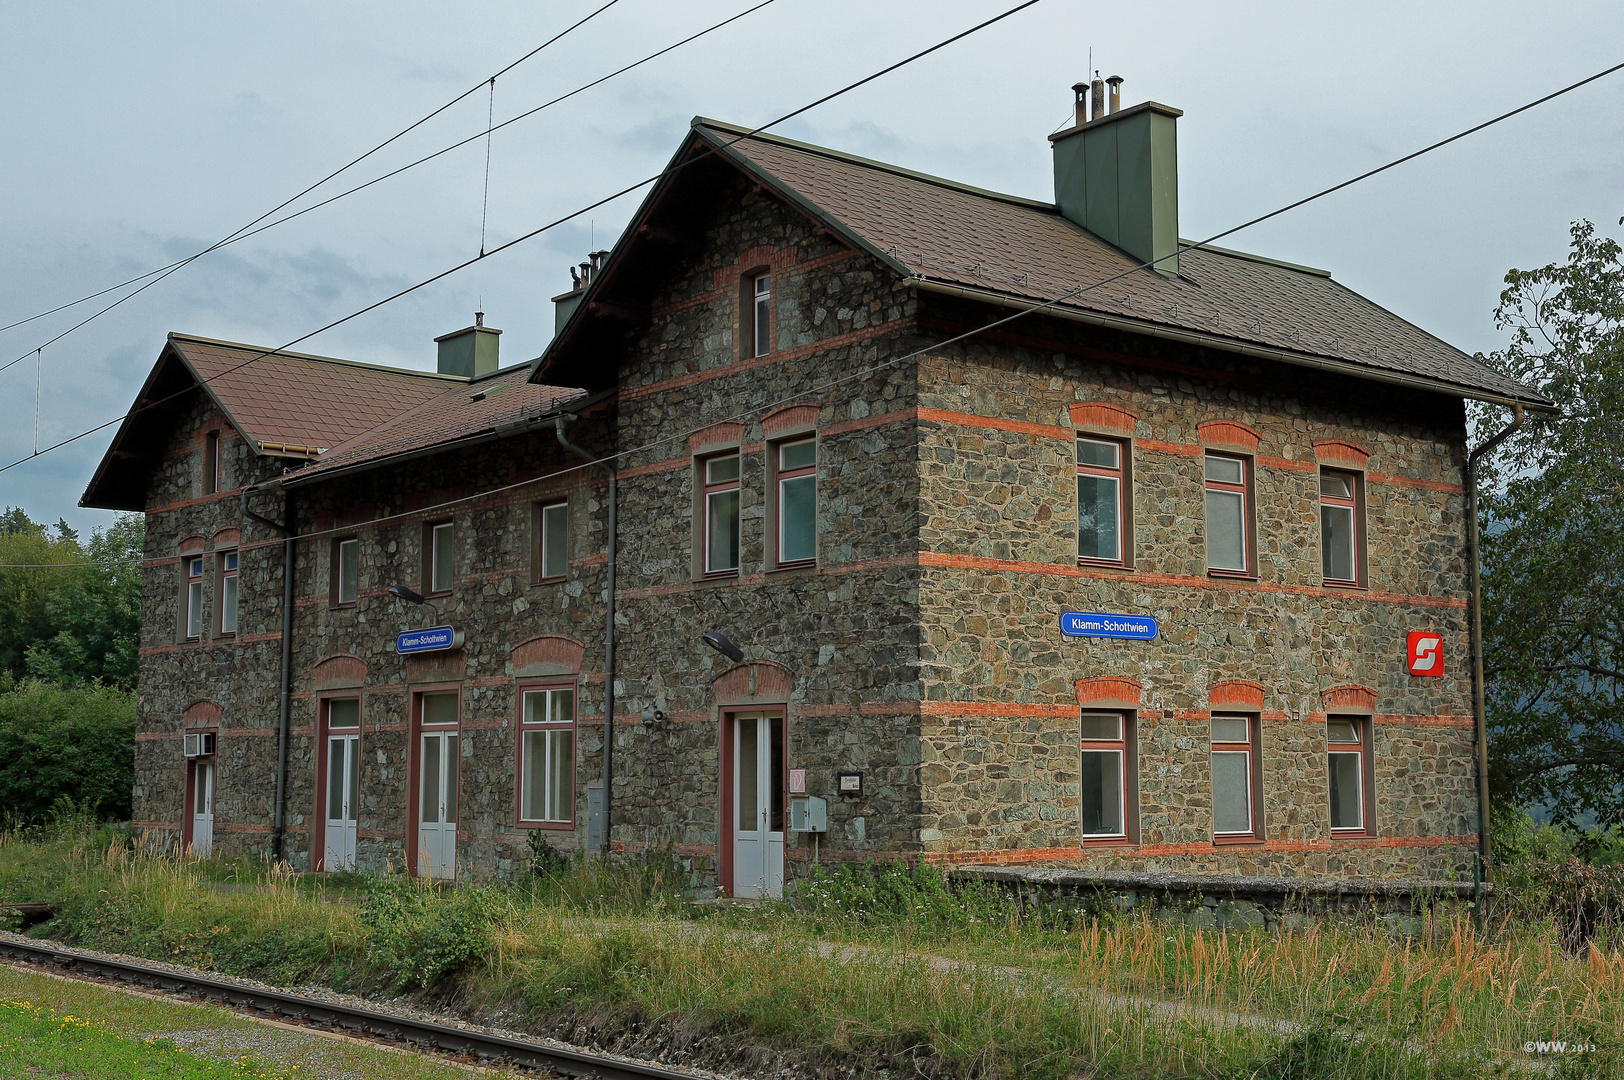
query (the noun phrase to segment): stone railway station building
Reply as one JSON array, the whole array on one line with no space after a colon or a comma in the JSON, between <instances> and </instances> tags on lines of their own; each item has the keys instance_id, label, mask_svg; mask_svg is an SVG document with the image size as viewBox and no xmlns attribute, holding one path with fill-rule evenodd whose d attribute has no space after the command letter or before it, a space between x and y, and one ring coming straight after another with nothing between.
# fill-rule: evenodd
<instances>
[{"instance_id":1,"label":"stone railway station building","mask_svg":"<svg viewBox=\"0 0 1624 1080\"><path fill-rule=\"evenodd\" d=\"M1312 878L1469 877L1478 828L1467 632L1464 399L1545 406L1543 399L1313 269L1177 240L1176 110L1150 102L1107 112L1054 135L1056 201L1008 196L700 118L612 251L595 253L557 304L557 335L539 359L501 367L498 330L476 324L440 339L437 372L410 371L172 334L82 502L147 514L135 815L139 829L200 852L273 851L301 869L384 868L480 878L515 873L538 836L560 850L592 846L674 849L702 891L771 896L822 860L911 857L950 863ZM799 792L825 801L826 831L791 829Z\"/></svg>"}]
</instances>

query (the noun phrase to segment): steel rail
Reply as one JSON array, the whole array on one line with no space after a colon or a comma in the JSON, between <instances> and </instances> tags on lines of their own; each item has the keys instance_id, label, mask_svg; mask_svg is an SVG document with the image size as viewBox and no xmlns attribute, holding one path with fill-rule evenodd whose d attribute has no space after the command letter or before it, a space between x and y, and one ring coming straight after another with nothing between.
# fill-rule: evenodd
<instances>
[{"instance_id":1,"label":"steel rail","mask_svg":"<svg viewBox=\"0 0 1624 1080\"><path fill-rule=\"evenodd\" d=\"M569 1076L611 1080L694 1080L697 1074L644 1065L499 1035L270 989L249 987L225 980L164 970L138 963L95 956L51 944L0 938L0 956L60 969L66 968L169 991L198 993L236 1008L251 1008L291 1018L449 1051L468 1052L490 1061L543 1069Z\"/></svg>"}]
</instances>

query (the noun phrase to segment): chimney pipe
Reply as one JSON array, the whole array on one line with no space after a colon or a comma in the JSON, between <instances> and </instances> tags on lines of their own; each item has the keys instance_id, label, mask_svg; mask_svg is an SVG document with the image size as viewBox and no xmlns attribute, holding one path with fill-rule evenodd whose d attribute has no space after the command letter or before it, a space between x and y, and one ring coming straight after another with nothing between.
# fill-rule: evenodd
<instances>
[{"instance_id":1,"label":"chimney pipe","mask_svg":"<svg viewBox=\"0 0 1624 1080\"><path fill-rule=\"evenodd\" d=\"M1105 87L1096 70L1091 86L1092 107L1092 115L1095 121L1106 115L1105 102Z\"/></svg>"},{"instance_id":2,"label":"chimney pipe","mask_svg":"<svg viewBox=\"0 0 1624 1080\"><path fill-rule=\"evenodd\" d=\"M1114 114L1119 111L1121 104L1120 89L1124 78L1119 75L1113 75L1105 80L1109 85L1109 112Z\"/></svg>"},{"instance_id":3,"label":"chimney pipe","mask_svg":"<svg viewBox=\"0 0 1624 1080\"><path fill-rule=\"evenodd\" d=\"M1089 88L1088 82L1077 82L1072 88L1076 96L1075 105L1075 119L1076 125L1080 126L1088 122L1087 100Z\"/></svg>"}]
</instances>

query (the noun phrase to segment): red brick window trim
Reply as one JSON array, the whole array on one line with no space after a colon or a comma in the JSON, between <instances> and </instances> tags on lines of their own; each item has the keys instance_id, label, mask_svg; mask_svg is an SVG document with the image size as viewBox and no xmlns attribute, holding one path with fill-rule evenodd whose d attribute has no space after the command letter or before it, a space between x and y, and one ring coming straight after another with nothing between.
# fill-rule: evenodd
<instances>
[{"instance_id":1,"label":"red brick window trim","mask_svg":"<svg viewBox=\"0 0 1624 1080\"><path fill-rule=\"evenodd\" d=\"M740 564L741 478L742 454L735 449L696 461L700 485L701 543L700 569L702 578L738 576Z\"/></svg>"},{"instance_id":2,"label":"red brick window trim","mask_svg":"<svg viewBox=\"0 0 1624 1080\"><path fill-rule=\"evenodd\" d=\"M1197 424L1199 441L1203 447L1219 449L1249 456L1256 454L1261 440L1260 433L1243 423L1225 420L1207 420Z\"/></svg>"},{"instance_id":3,"label":"red brick window trim","mask_svg":"<svg viewBox=\"0 0 1624 1080\"><path fill-rule=\"evenodd\" d=\"M1324 468L1319 474L1322 565L1323 583L1329 587L1358 588L1365 584L1366 559L1365 546L1365 523L1363 511L1364 480L1361 472Z\"/></svg>"},{"instance_id":4,"label":"red brick window trim","mask_svg":"<svg viewBox=\"0 0 1624 1080\"><path fill-rule=\"evenodd\" d=\"M1070 405L1068 412L1073 425L1079 433L1090 432L1125 438L1133 436L1138 417L1131 411L1116 405L1102 402L1090 402Z\"/></svg>"},{"instance_id":5,"label":"red brick window trim","mask_svg":"<svg viewBox=\"0 0 1624 1080\"><path fill-rule=\"evenodd\" d=\"M1326 720L1328 783L1331 830L1332 838L1355 838L1375 835L1370 813L1373 800L1372 751L1373 727L1369 716L1332 714Z\"/></svg>"},{"instance_id":6,"label":"red brick window trim","mask_svg":"<svg viewBox=\"0 0 1624 1080\"><path fill-rule=\"evenodd\" d=\"M518 718L515 824L522 828L574 830L574 796L576 781L576 689L574 680L521 683L517 685Z\"/></svg>"},{"instance_id":7,"label":"red brick window trim","mask_svg":"<svg viewBox=\"0 0 1624 1080\"><path fill-rule=\"evenodd\" d=\"M1213 830L1214 844L1261 843L1260 801L1259 720L1255 714L1213 712L1210 719Z\"/></svg>"},{"instance_id":8,"label":"red brick window trim","mask_svg":"<svg viewBox=\"0 0 1624 1080\"><path fill-rule=\"evenodd\" d=\"M1135 833L1132 818L1135 805L1132 713L1085 709L1080 712L1079 822L1082 846L1130 843Z\"/></svg>"},{"instance_id":9,"label":"red brick window trim","mask_svg":"<svg viewBox=\"0 0 1624 1080\"><path fill-rule=\"evenodd\" d=\"M1322 465L1352 469L1358 471L1364 471L1367 467L1371 452L1362 446L1342 440L1320 440L1313 443L1316 461Z\"/></svg>"},{"instance_id":10,"label":"red brick window trim","mask_svg":"<svg viewBox=\"0 0 1624 1080\"><path fill-rule=\"evenodd\" d=\"M1247 457L1208 450L1203 456L1205 496L1206 551L1209 576L1254 578L1256 565L1252 485L1252 460Z\"/></svg>"},{"instance_id":11,"label":"red brick window trim","mask_svg":"<svg viewBox=\"0 0 1624 1080\"><path fill-rule=\"evenodd\" d=\"M1078 564L1126 568L1131 566L1131 444L1125 439L1103 437L1079 431L1075 442L1077 478Z\"/></svg>"}]
</instances>

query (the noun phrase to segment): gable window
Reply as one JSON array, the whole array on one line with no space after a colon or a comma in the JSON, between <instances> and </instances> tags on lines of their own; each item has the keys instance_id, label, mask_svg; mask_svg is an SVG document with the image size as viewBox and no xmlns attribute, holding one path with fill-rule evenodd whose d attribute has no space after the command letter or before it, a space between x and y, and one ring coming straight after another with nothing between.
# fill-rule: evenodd
<instances>
[{"instance_id":1,"label":"gable window","mask_svg":"<svg viewBox=\"0 0 1624 1080\"><path fill-rule=\"evenodd\" d=\"M334 545L332 574L334 603L341 606L354 605L358 600L359 542L358 538L339 539Z\"/></svg>"},{"instance_id":2,"label":"gable window","mask_svg":"<svg viewBox=\"0 0 1624 1080\"><path fill-rule=\"evenodd\" d=\"M233 635L237 632L239 587L238 580L239 554L235 551L227 551L219 555L219 630L222 635Z\"/></svg>"},{"instance_id":3,"label":"gable window","mask_svg":"<svg viewBox=\"0 0 1624 1080\"><path fill-rule=\"evenodd\" d=\"M1357 586L1361 583L1362 539L1358 510L1359 478L1357 474L1341 471L1325 470L1320 473L1320 512L1323 579L1327 585Z\"/></svg>"},{"instance_id":4,"label":"gable window","mask_svg":"<svg viewBox=\"0 0 1624 1080\"><path fill-rule=\"evenodd\" d=\"M705 459L701 463L703 483L703 569L705 574L737 573L739 566L740 479L740 454L734 452Z\"/></svg>"},{"instance_id":5,"label":"gable window","mask_svg":"<svg viewBox=\"0 0 1624 1080\"><path fill-rule=\"evenodd\" d=\"M453 582L455 534L453 522L445 521L431 524L426 527L426 552L428 565L425 573L431 594L451 592Z\"/></svg>"},{"instance_id":6,"label":"gable window","mask_svg":"<svg viewBox=\"0 0 1624 1080\"><path fill-rule=\"evenodd\" d=\"M816 529L817 445L815 437L779 443L773 449L776 478L776 567L786 567L813 563L816 555Z\"/></svg>"},{"instance_id":7,"label":"gable window","mask_svg":"<svg viewBox=\"0 0 1624 1080\"><path fill-rule=\"evenodd\" d=\"M748 328L746 339L746 357L757 357L767 355L771 347L771 274L761 273L750 279L746 297L749 315L746 321Z\"/></svg>"},{"instance_id":8,"label":"gable window","mask_svg":"<svg viewBox=\"0 0 1624 1080\"><path fill-rule=\"evenodd\" d=\"M1081 562L1098 564L1125 565L1125 513L1128 502L1125 469L1125 445L1120 441L1080 435L1076 441L1078 514L1078 557Z\"/></svg>"},{"instance_id":9,"label":"gable window","mask_svg":"<svg viewBox=\"0 0 1624 1080\"><path fill-rule=\"evenodd\" d=\"M192 640L201 638L204 594L203 571L204 560L202 556L185 556L184 561L186 572L186 579L184 599L184 615L185 637Z\"/></svg>"},{"instance_id":10,"label":"gable window","mask_svg":"<svg viewBox=\"0 0 1624 1080\"><path fill-rule=\"evenodd\" d=\"M1079 797L1081 833L1084 841L1123 840L1128 838L1127 822L1131 731L1128 718L1124 713L1083 711L1080 715L1080 749Z\"/></svg>"},{"instance_id":11,"label":"gable window","mask_svg":"<svg viewBox=\"0 0 1624 1080\"><path fill-rule=\"evenodd\" d=\"M538 505L536 522L537 538L536 564L537 568L536 578L539 582L563 579L567 573L569 507L567 502Z\"/></svg>"},{"instance_id":12,"label":"gable window","mask_svg":"<svg viewBox=\"0 0 1624 1080\"><path fill-rule=\"evenodd\" d=\"M1251 573L1251 511L1248 487L1248 461L1244 458L1207 452L1204 456L1206 541L1207 566L1210 572L1219 574L1246 575Z\"/></svg>"},{"instance_id":13,"label":"gable window","mask_svg":"<svg viewBox=\"0 0 1624 1080\"><path fill-rule=\"evenodd\" d=\"M555 826L573 823L575 716L575 695L573 686L521 688L519 787L519 818L521 822Z\"/></svg>"},{"instance_id":14,"label":"gable window","mask_svg":"<svg viewBox=\"0 0 1624 1080\"><path fill-rule=\"evenodd\" d=\"M1257 819L1257 786L1258 768L1257 745L1258 723L1252 716L1214 714L1210 721L1213 817L1214 838L1217 842L1255 839L1259 834Z\"/></svg>"},{"instance_id":15,"label":"gable window","mask_svg":"<svg viewBox=\"0 0 1624 1080\"><path fill-rule=\"evenodd\" d=\"M1331 827L1334 835L1366 835L1369 831L1368 786L1370 782L1370 725L1366 717L1331 717L1327 718L1328 779Z\"/></svg>"},{"instance_id":16,"label":"gable window","mask_svg":"<svg viewBox=\"0 0 1624 1080\"><path fill-rule=\"evenodd\" d=\"M213 495L221 489L221 463L219 450L220 432L216 430L205 433L202 469L202 486L201 491L203 495Z\"/></svg>"}]
</instances>

